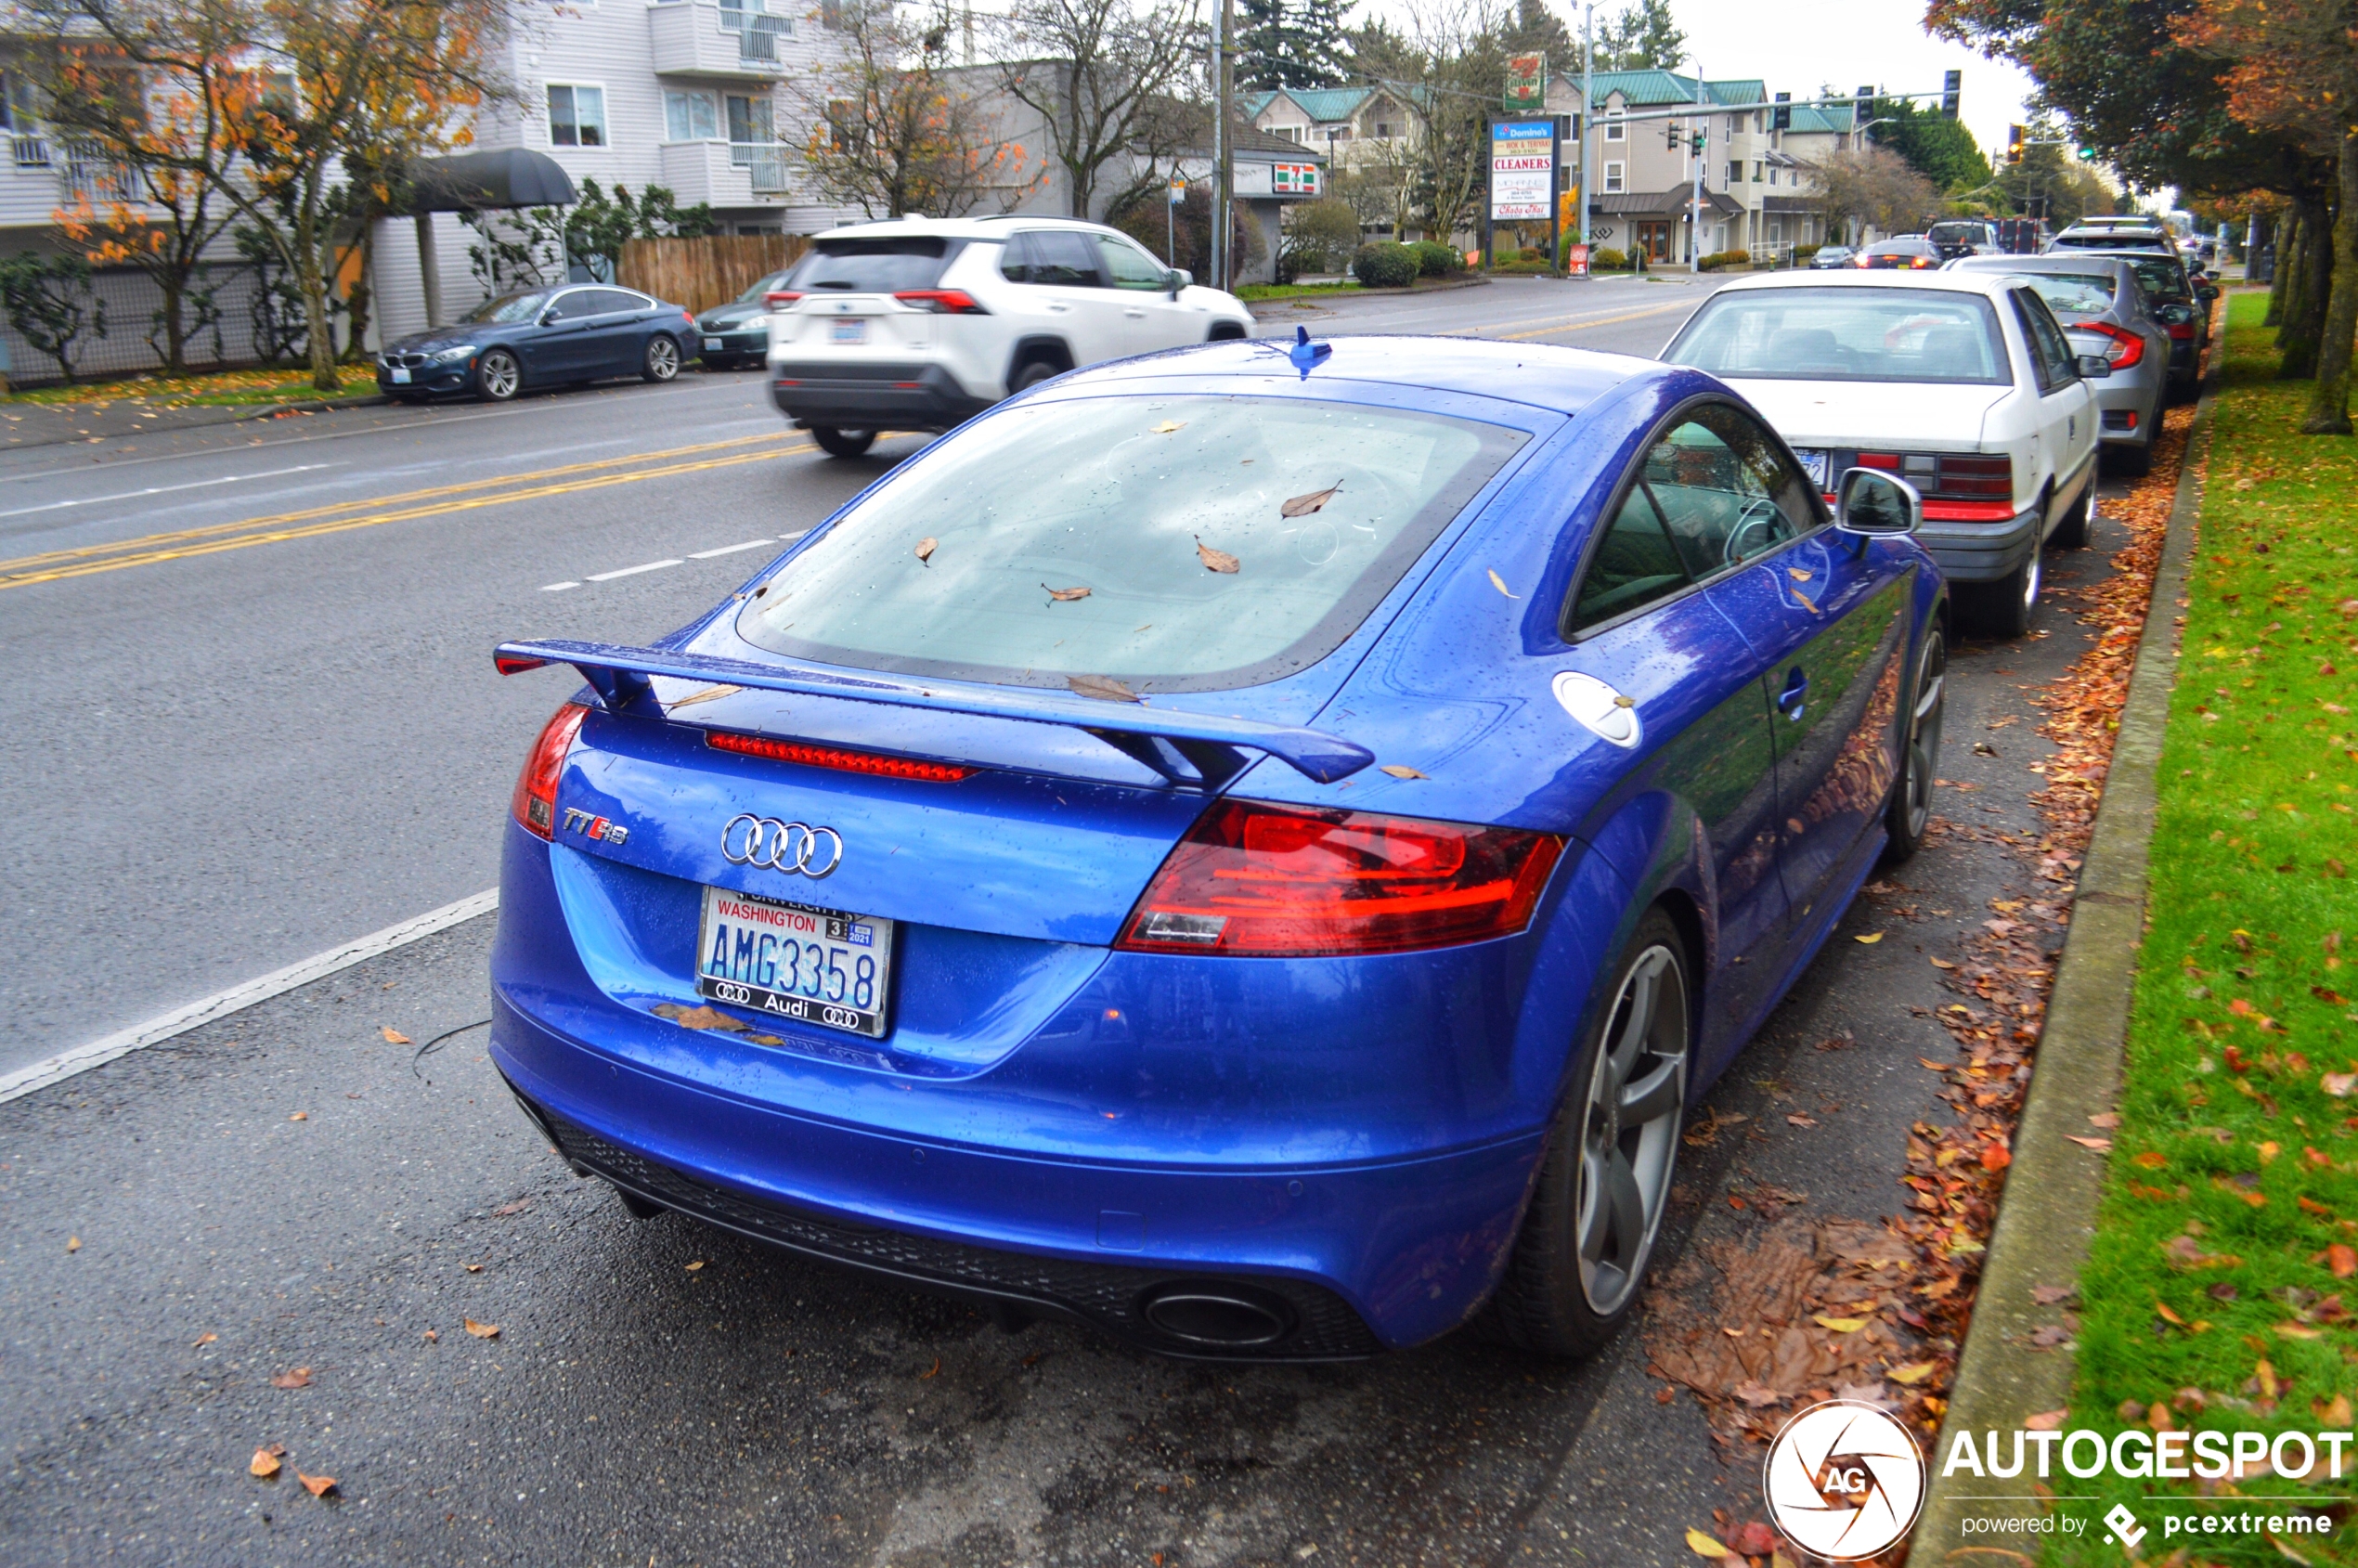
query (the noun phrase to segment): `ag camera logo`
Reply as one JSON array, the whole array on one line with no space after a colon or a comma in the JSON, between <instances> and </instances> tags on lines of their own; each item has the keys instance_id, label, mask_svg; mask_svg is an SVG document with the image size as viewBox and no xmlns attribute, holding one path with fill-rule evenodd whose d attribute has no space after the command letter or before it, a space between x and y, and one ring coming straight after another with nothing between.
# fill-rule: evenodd
<instances>
[{"instance_id":1,"label":"ag camera logo","mask_svg":"<svg viewBox=\"0 0 2358 1568\"><path fill-rule=\"evenodd\" d=\"M1847 1562L1873 1557L1905 1537L1918 1518L1926 1486L1926 1464L1911 1433L1882 1407L1854 1400L1832 1400L1802 1409L1777 1434L1764 1465L1763 1491L1772 1523L1799 1548L1832 1562Z\"/></svg>"}]
</instances>

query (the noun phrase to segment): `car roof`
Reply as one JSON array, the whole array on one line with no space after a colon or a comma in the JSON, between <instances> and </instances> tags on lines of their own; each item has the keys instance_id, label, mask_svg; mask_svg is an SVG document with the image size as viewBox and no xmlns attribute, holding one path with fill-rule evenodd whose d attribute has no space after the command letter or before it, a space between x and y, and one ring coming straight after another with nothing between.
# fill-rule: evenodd
<instances>
[{"instance_id":1,"label":"car roof","mask_svg":"<svg viewBox=\"0 0 2358 1568\"><path fill-rule=\"evenodd\" d=\"M1091 233L1119 233L1105 225L1054 214L1002 214L972 218L941 219L911 217L847 224L813 234L813 243L842 238L888 238L911 236L1004 240L1011 227L1064 228Z\"/></svg>"},{"instance_id":2,"label":"car roof","mask_svg":"<svg viewBox=\"0 0 2358 1568\"><path fill-rule=\"evenodd\" d=\"M2129 254L2105 252L2090 251L2066 253L2050 253L2039 255L1964 256L1948 264L1948 269L1980 272L2061 272L2107 266L2134 270Z\"/></svg>"},{"instance_id":3,"label":"car roof","mask_svg":"<svg viewBox=\"0 0 2358 1568\"><path fill-rule=\"evenodd\" d=\"M1794 271L1747 275L1735 278L1717 291L1717 295L1750 290L1800 288L1902 288L1992 294L2002 291L2004 273L1987 271L1960 271L1944 268L1937 271L1910 271L1898 269L1815 272Z\"/></svg>"}]
</instances>

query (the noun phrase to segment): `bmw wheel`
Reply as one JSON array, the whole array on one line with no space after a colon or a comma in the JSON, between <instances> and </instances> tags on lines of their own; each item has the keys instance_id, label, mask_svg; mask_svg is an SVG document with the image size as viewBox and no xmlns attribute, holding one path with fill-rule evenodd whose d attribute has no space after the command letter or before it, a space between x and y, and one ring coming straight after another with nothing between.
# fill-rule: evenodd
<instances>
[{"instance_id":1,"label":"bmw wheel","mask_svg":"<svg viewBox=\"0 0 2358 1568\"><path fill-rule=\"evenodd\" d=\"M1946 658L1945 638L1937 622L1928 628L1902 735L1900 766L1887 810L1885 864L1898 864L1914 855L1928 826L1940 748L1944 709Z\"/></svg>"},{"instance_id":2,"label":"bmw wheel","mask_svg":"<svg viewBox=\"0 0 2358 1568\"><path fill-rule=\"evenodd\" d=\"M677 378L682 366L678 342L666 333L657 333L649 340L643 357L642 378L649 382L667 382Z\"/></svg>"},{"instance_id":3,"label":"bmw wheel","mask_svg":"<svg viewBox=\"0 0 2358 1568\"><path fill-rule=\"evenodd\" d=\"M1547 1145L1513 1252L1481 1323L1490 1335L1526 1351L1560 1358L1587 1355L1605 1346L1636 1302L1669 1198L1679 1140L1693 1038L1684 943L1667 914L1656 908L1644 915L1610 975L1610 1004L1597 1013Z\"/></svg>"},{"instance_id":4,"label":"bmw wheel","mask_svg":"<svg viewBox=\"0 0 2358 1568\"><path fill-rule=\"evenodd\" d=\"M486 401L502 402L513 399L521 388L521 369L513 355L505 349L494 348L482 355L477 363L477 391Z\"/></svg>"}]
</instances>

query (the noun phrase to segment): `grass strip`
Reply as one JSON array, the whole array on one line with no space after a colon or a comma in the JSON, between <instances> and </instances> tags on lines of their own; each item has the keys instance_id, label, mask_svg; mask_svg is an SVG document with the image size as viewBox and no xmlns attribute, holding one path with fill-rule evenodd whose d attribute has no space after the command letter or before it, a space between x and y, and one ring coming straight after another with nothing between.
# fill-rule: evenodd
<instances>
[{"instance_id":1,"label":"grass strip","mask_svg":"<svg viewBox=\"0 0 2358 1568\"><path fill-rule=\"evenodd\" d=\"M2231 300L2210 458L2161 768L2147 929L2141 954L2118 1129L2089 1129L2112 1140L2105 1200L2079 1296L2078 1380L2067 1427L2095 1430L2351 1431L2358 1368L2358 888L2347 863L2358 858L2358 442L2298 435L2307 383L2275 382L2261 292ZM2358 1455L2346 1451L2342 1480L2256 1473L2210 1481L2050 1477L2049 1487L2099 1499L2073 1510L2093 1517L2122 1502L2151 1532L2133 1555L2157 1564L2358 1563L2347 1512ZM2336 1536L2261 1530L2164 1535L2163 1515L2284 1518L2316 1497L2335 1497ZM2120 1550L2097 1529L2048 1545L2048 1562L2120 1563Z\"/></svg>"}]
</instances>

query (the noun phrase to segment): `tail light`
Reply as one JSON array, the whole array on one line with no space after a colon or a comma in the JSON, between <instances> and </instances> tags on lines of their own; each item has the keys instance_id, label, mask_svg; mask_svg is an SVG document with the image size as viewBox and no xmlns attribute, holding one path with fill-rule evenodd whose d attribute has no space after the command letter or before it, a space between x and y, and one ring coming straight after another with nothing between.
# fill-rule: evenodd
<instances>
[{"instance_id":1,"label":"tail light","mask_svg":"<svg viewBox=\"0 0 2358 1568\"><path fill-rule=\"evenodd\" d=\"M552 839L555 818L554 804L560 771L588 709L580 704L568 703L557 710L540 733L518 778L512 800L512 814L520 825L543 839Z\"/></svg>"},{"instance_id":2,"label":"tail light","mask_svg":"<svg viewBox=\"0 0 2358 1568\"><path fill-rule=\"evenodd\" d=\"M1233 800L1216 804L1167 858L1134 909L1118 946L1130 951L1270 956L1394 952L1471 942L1522 930L1563 847L1561 836L1515 829L1457 824L1354 811L1302 809Z\"/></svg>"},{"instance_id":3,"label":"tail light","mask_svg":"<svg viewBox=\"0 0 2358 1568\"><path fill-rule=\"evenodd\" d=\"M711 730L705 737L708 749L846 771L928 782L959 782L979 771L971 767Z\"/></svg>"},{"instance_id":4,"label":"tail light","mask_svg":"<svg viewBox=\"0 0 2358 1568\"><path fill-rule=\"evenodd\" d=\"M916 309L937 314L991 314L982 305L963 290L914 290L897 292L893 297L900 303Z\"/></svg>"},{"instance_id":5,"label":"tail light","mask_svg":"<svg viewBox=\"0 0 2358 1568\"><path fill-rule=\"evenodd\" d=\"M2012 457L2002 455L1942 456L1939 460L1939 480L1934 493L1949 497L2012 500L2014 490Z\"/></svg>"},{"instance_id":6,"label":"tail light","mask_svg":"<svg viewBox=\"0 0 2358 1568\"><path fill-rule=\"evenodd\" d=\"M2171 340L2180 342L2192 341L2195 337L2195 328L2192 322L2173 322L2166 324L2166 330Z\"/></svg>"},{"instance_id":7,"label":"tail light","mask_svg":"<svg viewBox=\"0 0 2358 1568\"><path fill-rule=\"evenodd\" d=\"M2101 336L2108 340L2103 355L2116 369L2131 368L2141 362L2144 350L2144 342L2142 335L2120 327L2093 321L2084 321L2072 324L2071 330Z\"/></svg>"},{"instance_id":8,"label":"tail light","mask_svg":"<svg viewBox=\"0 0 2358 1568\"><path fill-rule=\"evenodd\" d=\"M771 310L797 303L803 296L802 292L795 291L772 291L765 294L765 305Z\"/></svg>"}]
</instances>

